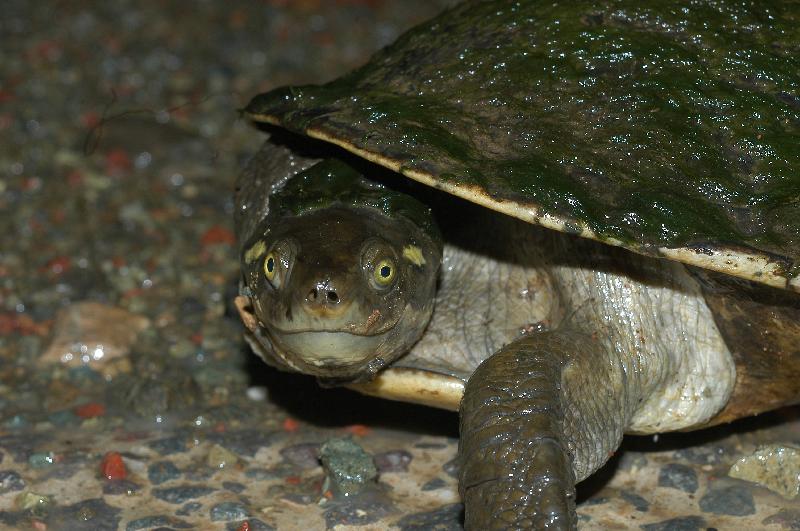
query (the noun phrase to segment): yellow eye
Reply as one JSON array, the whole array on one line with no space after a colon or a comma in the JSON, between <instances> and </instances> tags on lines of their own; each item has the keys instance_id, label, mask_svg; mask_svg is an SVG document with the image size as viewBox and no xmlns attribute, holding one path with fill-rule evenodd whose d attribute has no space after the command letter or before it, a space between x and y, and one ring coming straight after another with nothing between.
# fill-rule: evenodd
<instances>
[{"instance_id":1,"label":"yellow eye","mask_svg":"<svg viewBox=\"0 0 800 531\"><path fill-rule=\"evenodd\" d=\"M388 259L384 259L379 261L374 270L373 275L375 282L380 286L388 286L393 280L395 276L395 267L393 261Z\"/></svg>"},{"instance_id":2,"label":"yellow eye","mask_svg":"<svg viewBox=\"0 0 800 531\"><path fill-rule=\"evenodd\" d=\"M269 253L265 259L264 264L264 271L267 278L271 283L275 279L277 267L277 261L274 253Z\"/></svg>"}]
</instances>

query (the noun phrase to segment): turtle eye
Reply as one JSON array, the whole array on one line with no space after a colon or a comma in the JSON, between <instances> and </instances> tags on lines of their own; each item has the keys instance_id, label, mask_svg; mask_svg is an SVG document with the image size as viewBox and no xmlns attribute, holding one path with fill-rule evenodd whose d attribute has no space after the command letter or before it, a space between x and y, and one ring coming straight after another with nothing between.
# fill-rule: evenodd
<instances>
[{"instance_id":1,"label":"turtle eye","mask_svg":"<svg viewBox=\"0 0 800 531\"><path fill-rule=\"evenodd\" d=\"M373 278L376 284L381 287L385 287L391 284L395 277L395 265L391 259L386 258L379 261L376 266L373 272Z\"/></svg>"},{"instance_id":2,"label":"turtle eye","mask_svg":"<svg viewBox=\"0 0 800 531\"><path fill-rule=\"evenodd\" d=\"M280 285L280 279L277 273L278 265L278 260L276 255L274 252L270 252L265 258L264 263L264 272L267 279L273 287L278 288Z\"/></svg>"}]
</instances>

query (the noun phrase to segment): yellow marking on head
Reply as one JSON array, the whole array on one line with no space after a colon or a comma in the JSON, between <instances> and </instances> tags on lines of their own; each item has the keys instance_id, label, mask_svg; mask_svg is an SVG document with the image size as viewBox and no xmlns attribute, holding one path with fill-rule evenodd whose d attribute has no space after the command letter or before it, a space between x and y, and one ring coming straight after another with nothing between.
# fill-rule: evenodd
<instances>
[{"instance_id":1,"label":"yellow marking on head","mask_svg":"<svg viewBox=\"0 0 800 531\"><path fill-rule=\"evenodd\" d=\"M266 245L264 241L258 240L251 248L246 251L244 258L246 264L249 264L256 260L265 253L266 249Z\"/></svg>"},{"instance_id":2,"label":"yellow marking on head","mask_svg":"<svg viewBox=\"0 0 800 531\"><path fill-rule=\"evenodd\" d=\"M412 245L406 245L403 250L403 256L415 265L420 266L424 265L426 262L420 248L416 246Z\"/></svg>"}]
</instances>

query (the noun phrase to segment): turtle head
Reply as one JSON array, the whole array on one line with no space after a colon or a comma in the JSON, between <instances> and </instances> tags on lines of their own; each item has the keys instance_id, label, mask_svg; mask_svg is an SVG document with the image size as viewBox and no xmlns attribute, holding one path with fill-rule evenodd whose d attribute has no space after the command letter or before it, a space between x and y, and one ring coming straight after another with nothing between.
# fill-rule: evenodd
<instances>
[{"instance_id":1,"label":"turtle head","mask_svg":"<svg viewBox=\"0 0 800 531\"><path fill-rule=\"evenodd\" d=\"M368 380L382 367L407 351L421 336L432 313L442 245L429 223L415 223L414 216L402 215L397 209L373 208L374 194L398 194L382 188L370 187L366 196L347 198L335 193L335 187L314 183L324 200L309 198L309 183L307 179L300 190L284 189L281 196L272 196L270 210L282 202L313 204L314 208L281 208L254 241L244 248L242 262L245 282L249 290L251 307L260 334L256 334L274 364L335 381ZM415 203L414 208L427 209L424 205Z\"/></svg>"}]
</instances>

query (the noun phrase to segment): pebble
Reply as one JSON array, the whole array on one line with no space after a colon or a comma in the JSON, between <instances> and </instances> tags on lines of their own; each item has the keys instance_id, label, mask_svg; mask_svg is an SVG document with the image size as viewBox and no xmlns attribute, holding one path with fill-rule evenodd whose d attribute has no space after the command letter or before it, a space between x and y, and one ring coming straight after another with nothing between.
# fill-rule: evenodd
<instances>
[{"instance_id":1,"label":"pebble","mask_svg":"<svg viewBox=\"0 0 800 531\"><path fill-rule=\"evenodd\" d=\"M763 486L779 494L787 499L795 499L800 493L800 449L795 447L780 445L772 445L762 447L752 454L741 458L731 466L728 476L753 482Z\"/></svg>"},{"instance_id":2,"label":"pebble","mask_svg":"<svg viewBox=\"0 0 800 531\"><path fill-rule=\"evenodd\" d=\"M154 515L141 518L128 522L125 528L126 531L137 531L146 529L161 528L186 529L193 528L194 526L181 520L170 516L160 515Z\"/></svg>"},{"instance_id":3,"label":"pebble","mask_svg":"<svg viewBox=\"0 0 800 531\"><path fill-rule=\"evenodd\" d=\"M444 506L432 511L413 514L404 516L397 521L397 525L401 531L461 531L463 528L461 524L464 509L463 504L457 503Z\"/></svg>"},{"instance_id":4,"label":"pebble","mask_svg":"<svg viewBox=\"0 0 800 531\"><path fill-rule=\"evenodd\" d=\"M215 505L211 508L209 513L211 521L220 521L239 520L247 518L248 514L248 510L243 504L234 502L224 502Z\"/></svg>"},{"instance_id":5,"label":"pebble","mask_svg":"<svg viewBox=\"0 0 800 531\"><path fill-rule=\"evenodd\" d=\"M705 519L699 516L684 516L670 519L655 523L641 525L640 528L644 531L699 531L709 529Z\"/></svg>"},{"instance_id":6,"label":"pebble","mask_svg":"<svg viewBox=\"0 0 800 531\"><path fill-rule=\"evenodd\" d=\"M103 494L112 496L123 495L132 495L140 491L141 487L135 482L128 480L123 480L112 480L108 481L103 484Z\"/></svg>"},{"instance_id":7,"label":"pebble","mask_svg":"<svg viewBox=\"0 0 800 531\"><path fill-rule=\"evenodd\" d=\"M48 521L70 531L115 531L119 530L120 509L109 505L103 499L89 499L64 507L54 507L48 515Z\"/></svg>"},{"instance_id":8,"label":"pebble","mask_svg":"<svg viewBox=\"0 0 800 531\"><path fill-rule=\"evenodd\" d=\"M187 516L194 513L198 512L203 506L203 504L198 502L189 502L176 511L175 515L183 516Z\"/></svg>"},{"instance_id":9,"label":"pebble","mask_svg":"<svg viewBox=\"0 0 800 531\"><path fill-rule=\"evenodd\" d=\"M728 486L724 487L714 488L706 493L699 501L699 507L703 512L710 513L737 516L741 516L750 515L755 513L755 505L751 491L744 487L740 486Z\"/></svg>"},{"instance_id":10,"label":"pebble","mask_svg":"<svg viewBox=\"0 0 800 531\"><path fill-rule=\"evenodd\" d=\"M303 469L310 469L320 467L319 456L321 443L301 443L294 445L288 446L280 450L280 454L286 462Z\"/></svg>"},{"instance_id":11,"label":"pebble","mask_svg":"<svg viewBox=\"0 0 800 531\"><path fill-rule=\"evenodd\" d=\"M103 458L100 466L102 478L103 477L109 480L122 480L126 478L127 474L127 470L121 455L116 452L107 452Z\"/></svg>"},{"instance_id":12,"label":"pebble","mask_svg":"<svg viewBox=\"0 0 800 531\"><path fill-rule=\"evenodd\" d=\"M447 486L447 482L446 482L441 478L435 478L422 485L421 490L426 491L437 490Z\"/></svg>"},{"instance_id":13,"label":"pebble","mask_svg":"<svg viewBox=\"0 0 800 531\"><path fill-rule=\"evenodd\" d=\"M650 504L646 499L639 495L632 492L623 490L619 493L623 499L634 506L635 510L640 512L644 512L648 511Z\"/></svg>"},{"instance_id":14,"label":"pebble","mask_svg":"<svg viewBox=\"0 0 800 531\"><path fill-rule=\"evenodd\" d=\"M391 508L385 501L378 499L373 499L368 496L360 496L343 502L331 503L329 508L325 511L324 516L327 528L332 529L338 526L366 526L377 521L391 513Z\"/></svg>"},{"instance_id":15,"label":"pebble","mask_svg":"<svg viewBox=\"0 0 800 531\"><path fill-rule=\"evenodd\" d=\"M412 454L405 450L393 450L379 453L374 455L374 462L379 473L387 473L406 472L412 460Z\"/></svg>"},{"instance_id":16,"label":"pebble","mask_svg":"<svg viewBox=\"0 0 800 531\"><path fill-rule=\"evenodd\" d=\"M36 469L47 468L55 463L55 458L54 453L50 452L48 453L34 453L30 455L28 459L28 463L32 468Z\"/></svg>"},{"instance_id":17,"label":"pebble","mask_svg":"<svg viewBox=\"0 0 800 531\"><path fill-rule=\"evenodd\" d=\"M147 472L148 478L151 483L155 485L158 485L171 480L179 478L181 474L180 470L170 461L160 461L152 464L148 467Z\"/></svg>"},{"instance_id":18,"label":"pebble","mask_svg":"<svg viewBox=\"0 0 800 531\"><path fill-rule=\"evenodd\" d=\"M208 454L206 462L209 467L216 468L223 468L236 465L239 461L239 457L219 444L213 445Z\"/></svg>"},{"instance_id":19,"label":"pebble","mask_svg":"<svg viewBox=\"0 0 800 531\"><path fill-rule=\"evenodd\" d=\"M276 528L267 524L261 520L256 518L250 518L240 522L229 523L226 527L226 531L275 531Z\"/></svg>"},{"instance_id":20,"label":"pebble","mask_svg":"<svg viewBox=\"0 0 800 531\"><path fill-rule=\"evenodd\" d=\"M203 497L215 491L216 489L209 487L186 485L169 488L162 488L152 489L152 492L155 497L168 503L177 504L182 504L188 500Z\"/></svg>"},{"instance_id":21,"label":"pebble","mask_svg":"<svg viewBox=\"0 0 800 531\"><path fill-rule=\"evenodd\" d=\"M162 455L169 455L186 452L187 448L186 439L182 436L174 436L152 441L147 444L148 447Z\"/></svg>"},{"instance_id":22,"label":"pebble","mask_svg":"<svg viewBox=\"0 0 800 531\"><path fill-rule=\"evenodd\" d=\"M52 497L46 495L37 493L30 491L25 491L17 499L17 503L21 509L33 511L35 512L46 508L52 504Z\"/></svg>"},{"instance_id":23,"label":"pebble","mask_svg":"<svg viewBox=\"0 0 800 531\"><path fill-rule=\"evenodd\" d=\"M0 471L0 495L9 492L24 490L25 486L25 482L18 472L12 471Z\"/></svg>"},{"instance_id":24,"label":"pebble","mask_svg":"<svg viewBox=\"0 0 800 531\"><path fill-rule=\"evenodd\" d=\"M223 433L215 433L209 434L208 439L239 455L244 456L253 457L262 448L270 446L275 439L275 434L267 430L259 429L239 429L237 430L228 430Z\"/></svg>"},{"instance_id":25,"label":"pebble","mask_svg":"<svg viewBox=\"0 0 800 531\"><path fill-rule=\"evenodd\" d=\"M349 496L362 490L367 483L373 481L377 478L377 470L370 455L365 452L362 447L349 438L338 438L327 441L321 448L320 453L322 464L326 472L331 491L337 496Z\"/></svg>"},{"instance_id":26,"label":"pebble","mask_svg":"<svg viewBox=\"0 0 800 531\"><path fill-rule=\"evenodd\" d=\"M59 364L70 366L91 365L108 376L114 376L121 371L128 371L130 367L123 364L111 364L115 360L127 356L139 333L150 325L150 321L145 317L131 313L124 309L95 302L77 302L61 310L56 317L53 339L38 360L40 366Z\"/></svg>"},{"instance_id":27,"label":"pebble","mask_svg":"<svg viewBox=\"0 0 800 531\"><path fill-rule=\"evenodd\" d=\"M222 487L226 490L239 494L247 489L247 486L238 482L226 481L222 483Z\"/></svg>"},{"instance_id":28,"label":"pebble","mask_svg":"<svg viewBox=\"0 0 800 531\"><path fill-rule=\"evenodd\" d=\"M690 467L682 464L674 463L670 463L661 467L659 472L658 485L662 487L673 488L692 494L698 489L698 480L696 472Z\"/></svg>"},{"instance_id":29,"label":"pebble","mask_svg":"<svg viewBox=\"0 0 800 531\"><path fill-rule=\"evenodd\" d=\"M779 526L783 529L800 530L800 510L796 509L782 509L782 510L766 518L762 522L763 525L775 525Z\"/></svg>"}]
</instances>

